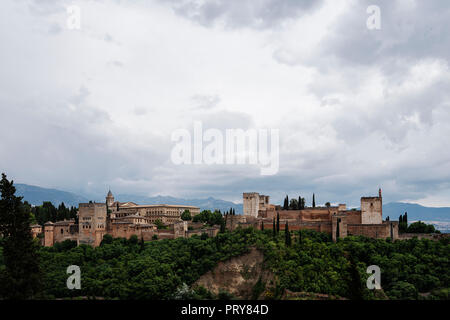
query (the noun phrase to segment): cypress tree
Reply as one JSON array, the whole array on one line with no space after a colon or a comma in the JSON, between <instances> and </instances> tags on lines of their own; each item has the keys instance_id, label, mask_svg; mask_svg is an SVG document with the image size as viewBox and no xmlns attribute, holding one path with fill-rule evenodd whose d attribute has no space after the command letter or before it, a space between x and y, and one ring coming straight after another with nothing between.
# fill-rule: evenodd
<instances>
[{"instance_id":1,"label":"cypress tree","mask_svg":"<svg viewBox=\"0 0 450 320\"><path fill-rule=\"evenodd\" d=\"M361 278L354 259L353 256L350 255L349 259L350 263L350 286L349 284L350 290L350 296L352 300L362 300L363 298L363 287L361 282Z\"/></svg>"},{"instance_id":2,"label":"cypress tree","mask_svg":"<svg viewBox=\"0 0 450 320\"><path fill-rule=\"evenodd\" d=\"M406 226L408 222L407 213L406 211L403 218L403 222L407 223L406 224Z\"/></svg>"},{"instance_id":3,"label":"cypress tree","mask_svg":"<svg viewBox=\"0 0 450 320\"><path fill-rule=\"evenodd\" d=\"M280 228L278 227L280 227L279 223L280 221L279 214L277 211L277 215L276 230L278 235Z\"/></svg>"},{"instance_id":4,"label":"cypress tree","mask_svg":"<svg viewBox=\"0 0 450 320\"><path fill-rule=\"evenodd\" d=\"M315 195L313 192L312 206L314 209L315 207Z\"/></svg>"},{"instance_id":5,"label":"cypress tree","mask_svg":"<svg viewBox=\"0 0 450 320\"><path fill-rule=\"evenodd\" d=\"M41 281L42 275L39 266L38 244L34 240L32 236L30 226L31 212L27 211L22 201L22 197L15 196L16 189L13 185L13 181L9 182L3 172L0 184L1 197L0 202L0 232L3 236L3 255L5 268L3 273L0 277L0 295L7 299L28 299L37 298L41 290Z\"/></svg>"},{"instance_id":6,"label":"cypress tree","mask_svg":"<svg viewBox=\"0 0 450 320\"><path fill-rule=\"evenodd\" d=\"M276 235L276 231L275 218L273 218L273 237L277 236Z\"/></svg>"},{"instance_id":7,"label":"cypress tree","mask_svg":"<svg viewBox=\"0 0 450 320\"><path fill-rule=\"evenodd\" d=\"M302 206L302 200L301 202L302 199L300 195L298 198L298 205L297 203L298 207L299 210L303 209Z\"/></svg>"},{"instance_id":8,"label":"cypress tree","mask_svg":"<svg viewBox=\"0 0 450 320\"><path fill-rule=\"evenodd\" d=\"M141 235L140 243L140 247L139 252L140 252L144 251L145 247L145 243L143 238Z\"/></svg>"},{"instance_id":9,"label":"cypress tree","mask_svg":"<svg viewBox=\"0 0 450 320\"><path fill-rule=\"evenodd\" d=\"M402 223L403 222L403 218L401 214L399 217L399 223Z\"/></svg>"},{"instance_id":10,"label":"cypress tree","mask_svg":"<svg viewBox=\"0 0 450 320\"><path fill-rule=\"evenodd\" d=\"M290 246L291 244L291 239L289 230L288 226L288 222L286 220L285 229L285 244L286 246Z\"/></svg>"}]
</instances>

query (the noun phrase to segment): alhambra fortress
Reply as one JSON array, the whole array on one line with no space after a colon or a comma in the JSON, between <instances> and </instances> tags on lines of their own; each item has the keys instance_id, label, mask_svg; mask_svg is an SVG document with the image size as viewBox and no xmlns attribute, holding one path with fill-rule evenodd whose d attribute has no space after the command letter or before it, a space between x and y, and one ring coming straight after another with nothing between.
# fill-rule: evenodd
<instances>
[{"instance_id":1,"label":"alhambra fortress","mask_svg":"<svg viewBox=\"0 0 450 320\"><path fill-rule=\"evenodd\" d=\"M382 193L380 188L378 196L372 197L361 197L361 203L360 210L351 209L349 211L344 203L337 206L313 207L306 207L300 210L284 210L278 205L273 205L269 203L269 196L261 195L257 193L243 193L244 207L244 215L238 218L239 222L261 228L272 228L274 219L279 217L280 221L280 229L283 229L287 222L290 230L308 229L331 234L334 242L338 238L343 238L349 235L360 235L375 238L385 238L398 239L398 221L383 221L382 216Z\"/></svg>"},{"instance_id":2,"label":"alhambra fortress","mask_svg":"<svg viewBox=\"0 0 450 320\"><path fill-rule=\"evenodd\" d=\"M206 226L203 222L183 221L180 216L187 209L193 217L201 212L199 207L183 205L141 205L131 202L116 202L110 190L104 203L80 203L78 210L78 223L72 220L45 223L43 227L39 225L32 225L32 234L36 237L43 233L40 237L43 245L50 246L68 239L75 241L79 244L98 246L106 234L116 237L129 238L134 235L145 241L159 239L172 239L182 237L188 237L205 233L209 236L215 236L220 230L220 226ZM344 203L336 206L314 207L306 207L300 210L284 210L281 206L270 204L269 197L255 192L249 193L243 193L243 215L224 215L225 227L229 230L233 230L239 227L251 227L259 229L271 229L276 218L280 221L279 225L282 231L287 223L290 230L308 229L331 234L334 242L338 238L343 238L349 235L360 235L368 237L381 239L390 238L394 240L402 237L398 231L398 221L383 220L382 213L382 193L380 188L377 196L369 197L362 197L360 209L348 209ZM158 220L167 226L162 229L158 229L155 223Z\"/></svg>"}]
</instances>

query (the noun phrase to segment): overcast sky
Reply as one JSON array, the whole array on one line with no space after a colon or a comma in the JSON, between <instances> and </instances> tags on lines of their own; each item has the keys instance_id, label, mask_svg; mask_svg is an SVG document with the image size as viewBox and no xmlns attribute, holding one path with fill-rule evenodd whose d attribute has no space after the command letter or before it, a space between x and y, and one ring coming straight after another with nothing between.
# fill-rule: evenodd
<instances>
[{"instance_id":1,"label":"overcast sky","mask_svg":"<svg viewBox=\"0 0 450 320\"><path fill-rule=\"evenodd\" d=\"M280 202L284 195L304 195L309 203L314 191L317 203L332 202L358 206L360 196L376 195L379 187L383 189L384 201L409 201L432 206L450 206L450 67L450 4L448 0L359 1L235 0L72 1L58 0L2 0L0 14L0 169L17 182L55 188L95 196L106 194L109 187L116 193L136 193L146 195L169 195L188 198L213 197L242 202L242 192L254 191L270 195L274 202ZM280 129L280 169L276 175L261 177L259 167L252 165L174 165L170 157L172 147L171 132L182 127L192 131L194 121L202 121L204 128ZM381 10L381 30L369 30L366 25L368 5L377 4ZM68 29L66 8L76 4L81 10L81 29Z\"/></svg>"}]
</instances>

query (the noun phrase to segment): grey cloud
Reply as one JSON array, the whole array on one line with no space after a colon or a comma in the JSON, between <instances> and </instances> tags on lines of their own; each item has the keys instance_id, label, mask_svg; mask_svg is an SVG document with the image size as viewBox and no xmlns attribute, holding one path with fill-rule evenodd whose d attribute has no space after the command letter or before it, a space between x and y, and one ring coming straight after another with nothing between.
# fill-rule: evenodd
<instances>
[{"instance_id":1,"label":"grey cloud","mask_svg":"<svg viewBox=\"0 0 450 320\"><path fill-rule=\"evenodd\" d=\"M55 34L53 35L61 33L62 29L60 25L56 23L52 24L49 28L49 34Z\"/></svg>"},{"instance_id":2,"label":"grey cloud","mask_svg":"<svg viewBox=\"0 0 450 320\"><path fill-rule=\"evenodd\" d=\"M228 111L226 110L222 110L211 113L202 113L192 120L198 120L202 121L204 130L210 128L215 128L220 130L233 129L238 129L236 128L244 129L248 129L253 125L253 121L250 115L245 113Z\"/></svg>"},{"instance_id":3,"label":"grey cloud","mask_svg":"<svg viewBox=\"0 0 450 320\"><path fill-rule=\"evenodd\" d=\"M257 28L266 28L274 26L289 18L294 18L313 10L321 5L322 1L306 0L262 0L258 1L248 0L224 0L204 1L186 0L188 1L176 0L161 1L165 3L169 2L176 13L182 16L195 21L205 26L210 26L220 20L224 22L227 27L234 28L244 27Z\"/></svg>"},{"instance_id":4,"label":"grey cloud","mask_svg":"<svg viewBox=\"0 0 450 320\"><path fill-rule=\"evenodd\" d=\"M124 66L123 62L116 60L112 61L111 60L108 64L112 66L120 68Z\"/></svg>"},{"instance_id":5,"label":"grey cloud","mask_svg":"<svg viewBox=\"0 0 450 320\"><path fill-rule=\"evenodd\" d=\"M220 101L220 97L217 95L201 95L197 94L197 95L192 96L192 100L195 105L195 108L204 109L211 109L217 106L217 105Z\"/></svg>"},{"instance_id":6,"label":"grey cloud","mask_svg":"<svg viewBox=\"0 0 450 320\"><path fill-rule=\"evenodd\" d=\"M450 13L450 8L447 1L395 1L381 0L376 3L381 9L381 30L369 30L366 26L366 21L369 16L366 12L367 7L374 4L373 1L352 1L352 7L340 16L335 25L330 28L330 32L322 40L318 46L319 50L312 56L305 60L294 51L281 47L274 52L274 58L280 62L292 65L307 63L313 63L323 71L331 70L342 65L371 65L376 64L386 69L400 66L398 60L408 63L425 58L439 58L449 61L450 55L450 34L448 30L448 17Z\"/></svg>"},{"instance_id":7,"label":"grey cloud","mask_svg":"<svg viewBox=\"0 0 450 320\"><path fill-rule=\"evenodd\" d=\"M0 111L2 118L7 120L0 128L0 150L2 150L2 166L11 177L24 182L93 194L99 190L104 190L107 184L116 186L120 179L151 180L155 169L169 155L168 141L163 141L151 135L135 137L113 122L105 111L85 103L83 99L79 99L77 110L68 109L64 100L53 97L50 102L46 99L24 101L19 104L13 100L0 100ZM93 184L88 186L88 181ZM134 143L139 140L140 144Z\"/></svg>"}]
</instances>

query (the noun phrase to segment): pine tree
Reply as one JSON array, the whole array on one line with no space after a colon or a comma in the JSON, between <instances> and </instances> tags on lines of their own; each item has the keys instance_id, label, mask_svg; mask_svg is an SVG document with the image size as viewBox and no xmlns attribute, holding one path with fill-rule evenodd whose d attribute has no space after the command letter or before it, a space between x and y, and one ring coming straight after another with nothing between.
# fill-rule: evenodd
<instances>
[{"instance_id":1,"label":"pine tree","mask_svg":"<svg viewBox=\"0 0 450 320\"><path fill-rule=\"evenodd\" d=\"M313 192L312 206L314 209L315 207L315 195Z\"/></svg>"},{"instance_id":2,"label":"pine tree","mask_svg":"<svg viewBox=\"0 0 450 320\"><path fill-rule=\"evenodd\" d=\"M34 240L31 233L30 224L31 212L27 211L22 201L22 197L15 197L16 188L13 185L13 181L9 182L5 174L2 174L2 178L0 182L1 200L0 198L0 232L3 236L3 254L5 269L1 278L0 289L0 295L8 299L30 299L38 297L41 290L41 279L42 275L39 266L38 244Z\"/></svg>"}]
</instances>

